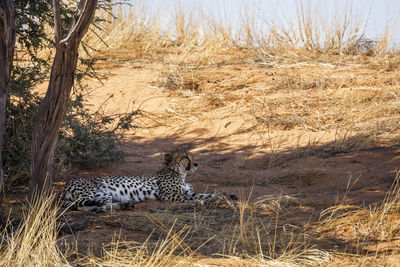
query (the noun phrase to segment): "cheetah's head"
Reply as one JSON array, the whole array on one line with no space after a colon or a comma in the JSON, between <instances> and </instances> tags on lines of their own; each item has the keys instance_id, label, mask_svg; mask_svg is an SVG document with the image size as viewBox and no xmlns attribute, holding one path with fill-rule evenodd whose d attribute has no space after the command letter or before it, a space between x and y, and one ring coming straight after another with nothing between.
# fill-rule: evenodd
<instances>
[{"instance_id":1,"label":"cheetah's head","mask_svg":"<svg viewBox=\"0 0 400 267\"><path fill-rule=\"evenodd\" d=\"M176 149L164 155L164 162L163 167L169 169L175 170L181 174L185 174L189 171L193 171L197 169L198 163L194 162L192 153L189 152L188 149Z\"/></svg>"}]
</instances>

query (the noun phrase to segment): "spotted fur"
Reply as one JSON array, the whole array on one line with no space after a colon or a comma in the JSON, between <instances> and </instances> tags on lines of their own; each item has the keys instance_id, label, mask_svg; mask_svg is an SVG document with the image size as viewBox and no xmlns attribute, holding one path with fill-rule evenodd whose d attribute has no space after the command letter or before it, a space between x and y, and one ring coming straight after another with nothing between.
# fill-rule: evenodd
<instances>
[{"instance_id":1,"label":"spotted fur","mask_svg":"<svg viewBox=\"0 0 400 267\"><path fill-rule=\"evenodd\" d=\"M180 202L197 201L213 199L219 196L219 193L209 194L195 193L191 184L185 182L187 172L196 170L198 165L193 160L192 154L186 149L177 149L165 154L163 166L159 171L152 175L146 176L107 176L87 179L83 178L78 178L68 181L65 185L61 198L63 202L64 206L70 206L73 210L80 206L85 206L92 207L99 206L103 212L118 203L121 209L134 206L134 204L149 199L153 200L174 201ZM232 199L237 199L236 195L232 194L228 196Z\"/></svg>"}]
</instances>

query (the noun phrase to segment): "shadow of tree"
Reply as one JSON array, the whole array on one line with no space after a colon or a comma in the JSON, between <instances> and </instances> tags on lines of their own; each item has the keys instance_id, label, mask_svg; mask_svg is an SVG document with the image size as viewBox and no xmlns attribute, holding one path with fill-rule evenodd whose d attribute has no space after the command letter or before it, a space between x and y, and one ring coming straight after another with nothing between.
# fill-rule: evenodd
<instances>
[{"instance_id":1,"label":"shadow of tree","mask_svg":"<svg viewBox=\"0 0 400 267\"><path fill-rule=\"evenodd\" d=\"M180 144L187 143L193 143L192 151L199 166L197 171L188 175L188 179L195 187L197 191L213 191L218 190L233 191L247 197L251 194L252 201L265 195L296 194L311 204L319 206L330 206L346 195L346 201L365 203L378 201L382 199L395 177L395 170L400 163L399 152L394 149L383 147L372 147L361 150L355 150L357 142L364 137L357 136L351 137L339 143L337 141L282 150L271 153L267 153L255 145L238 146L234 144L224 142L224 137L200 138L191 139L183 137L177 134L164 137L158 137L149 139L133 136L122 144L126 160L119 164L102 166L95 170L79 171L79 175L88 176L134 174L143 175L152 173L160 167L163 154Z\"/></svg>"}]
</instances>

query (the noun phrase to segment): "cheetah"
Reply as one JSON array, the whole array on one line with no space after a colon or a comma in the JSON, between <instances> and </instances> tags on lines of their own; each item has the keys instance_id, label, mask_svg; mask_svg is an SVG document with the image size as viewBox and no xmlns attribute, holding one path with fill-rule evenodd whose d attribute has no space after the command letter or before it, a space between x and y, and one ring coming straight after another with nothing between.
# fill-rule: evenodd
<instances>
[{"instance_id":1,"label":"cheetah","mask_svg":"<svg viewBox=\"0 0 400 267\"><path fill-rule=\"evenodd\" d=\"M77 209L78 206L86 207L90 209L100 207L102 212L106 212L106 210L119 206L120 209L125 209L129 207L134 207L134 203L142 202L145 200L155 200L185 202L195 202L213 200L223 196L233 200L238 199L235 194L216 193L212 194L196 193L193 190L193 186L185 181L187 173L195 171L199 164L193 161L193 155L186 149L180 149L178 148L164 155L164 161L160 170L153 175L145 176L108 176L92 178L78 178L67 181L61 196L62 205L71 209Z\"/></svg>"}]
</instances>

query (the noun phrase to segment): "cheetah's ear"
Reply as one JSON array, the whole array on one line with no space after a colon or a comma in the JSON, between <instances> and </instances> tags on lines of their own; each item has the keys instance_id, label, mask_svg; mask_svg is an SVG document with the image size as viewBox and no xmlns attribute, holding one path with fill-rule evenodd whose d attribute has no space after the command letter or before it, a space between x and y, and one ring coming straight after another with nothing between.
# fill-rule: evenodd
<instances>
[{"instance_id":1,"label":"cheetah's ear","mask_svg":"<svg viewBox=\"0 0 400 267\"><path fill-rule=\"evenodd\" d=\"M194 144L190 142L188 143L184 143L179 145L174 149L177 151L187 151L191 150L194 146Z\"/></svg>"},{"instance_id":2,"label":"cheetah's ear","mask_svg":"<svg viewBox=\"0 0 400 267\"><path fill-rule=\"evenodd\" d=\"M165 165L169 165L172 160L172 154L170 153L166 153L164 156L164 163Z\"/></svg>"}]
</instances>

